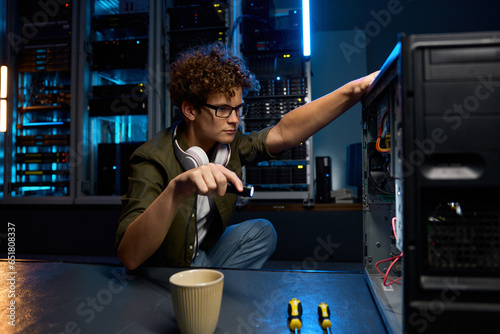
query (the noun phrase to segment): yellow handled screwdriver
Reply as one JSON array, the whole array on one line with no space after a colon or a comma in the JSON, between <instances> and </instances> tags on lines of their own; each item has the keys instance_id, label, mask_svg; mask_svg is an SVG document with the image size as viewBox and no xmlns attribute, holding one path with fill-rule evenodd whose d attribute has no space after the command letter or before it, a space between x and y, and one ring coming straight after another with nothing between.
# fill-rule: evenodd
<instances>
[{"instance_id":1,"label":"yellow handled screwdriver","mask_svg":"<svg viewBox=\"0 0 500 334\"><path fill-rule=\"evenodd\" d=\"M330 311L329 306L325 303L323 302L319 304L318 309L319 322L323 330L327 330L328 333L330 333L331 325L330 315Z\"/></svg>"},{"instance_id":2,"label":"yellow handled screwdriver","mask_svg":"<svg viewBox=\"0 0 500 334\"><path fill-rule=\"evenodd\" d=\"M293 298L289 301L288 306L288 325L291 331L295 332L295 333L299 332L302 326L301 315L302 317L302 306L301 302L297 299Z\"/></svg>"}]
</instances>

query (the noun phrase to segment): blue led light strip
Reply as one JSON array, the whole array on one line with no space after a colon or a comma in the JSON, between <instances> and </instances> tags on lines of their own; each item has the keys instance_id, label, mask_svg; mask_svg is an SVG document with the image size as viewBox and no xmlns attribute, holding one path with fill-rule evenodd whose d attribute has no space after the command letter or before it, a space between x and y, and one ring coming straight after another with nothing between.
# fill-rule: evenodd
<instances>
[{"instance_id":1,"label":"blue led light strip","mask_svg":"<svg viewBox=\"0 0 500 334\"><path fill-rule=\"evenodd\" d=\"M63 125L64 123L65 122L61 122L57 121L59 122L42 122L24 123L23 126L25 127L29 127L44 126L48 126Z\"/></svg>"},{"instance_id":2,"label":"blue led light strip","mask_svg":"<svg viewBox=\"0 0 500 334\"><path fill-rule=\"evenodd\" d=\"M311 55L310 34L310 15L309 0L302 0L302 23L303 45L303 55L307 57Z\"/></svg>"}]
</instances>

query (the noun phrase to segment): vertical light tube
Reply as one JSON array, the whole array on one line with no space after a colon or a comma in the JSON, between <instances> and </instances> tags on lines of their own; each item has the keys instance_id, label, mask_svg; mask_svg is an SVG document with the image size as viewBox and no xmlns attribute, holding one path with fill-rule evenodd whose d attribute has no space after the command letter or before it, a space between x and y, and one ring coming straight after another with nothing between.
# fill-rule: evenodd
<instances>
[{"instance_id":1,"label":"vertical light tube","mask_svg":"<svg viewBox=\"0 0 500 334\"><path fill-rule=\"evenodd\" d=\"M7 100L3 99L1 99L0 102L0 132L6 132L7 130Z\"/></svg>"},{"instance_id":2,"label":"vertical light tube","mask_svg":"<svg viewBox=\"0 0 500 334\"><path fill-rule=\"evenodd\" d=\"M303 55L308 58L311 54L310 35L310 15L309 0L302 0L302 24L303 46Z\"/></svg>"},{"instance_id":3,"label":"vertical light tube","mask_svg":"<svg viewBox=\"0 0 500 334\"><path fill-rule=\"evenodd\" d=\"M6 132L7 130L7 95L8 81L7 75L8 71L7 70L7 66L1 66L0 69L0 132Z\"/></svg>"},{"instance_id":4,"label":"vertical light tube","mask_svg":"<svg viewBox=\"0 0 500 334\"><path fill-rule=\"evenodd\" d=\"M0 98L5 99L7 98L7 66L1 66L0 69Z\"/></svg>"}]
</instances>

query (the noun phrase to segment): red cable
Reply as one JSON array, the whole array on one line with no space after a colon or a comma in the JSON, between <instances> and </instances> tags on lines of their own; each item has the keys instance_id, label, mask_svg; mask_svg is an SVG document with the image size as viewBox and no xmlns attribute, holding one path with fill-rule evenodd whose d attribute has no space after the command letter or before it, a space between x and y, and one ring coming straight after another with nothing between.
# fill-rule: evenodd
<instances>
[{"instance_id":1,"label":"red cable","mask_svg":"<svg viewBox=\"0 0 500 334\"><path fill-rule=\"evenodd\" d=\"M379 274L383 276L384 277L383 284L385 286L389 286L394 283L400 284L401 277L398 278L394 280L390 278L389 279L389 274L392 268L395 264L396 262L402 258L403 254L404 253L400 253L399 255L386 259L376 262L375 267ZM380 264L388 261L392 261L385 273L385 274L381 272L378 266ZM396 217L393 217L391 221L392 225L393 232L396 239L397 239L396 226ZM387 280L389 280L389 283L387 283Z\"/></svg>"},{"instance_id":2,"label":"red cable","mask_svg":"<svg viewBox=\"0 0 500 334\"><path fill-rule=\"evenodd\" d=\"M400 277L394 280L388 277L393 265L404 255L402 253L398 255L390 258L379 261L375 264L375 267L379 274L383 276L384 277L384 281L383 282L384 286L388 286L394 283L401 284L401 283L397 282L402 278ZM386 272L387 273L382 273L378 267L379 264L389 261L393 261L388 268ZM389 282L391 283L386 284L387 280L391 281Z\"/></svg>"}]
</instances>

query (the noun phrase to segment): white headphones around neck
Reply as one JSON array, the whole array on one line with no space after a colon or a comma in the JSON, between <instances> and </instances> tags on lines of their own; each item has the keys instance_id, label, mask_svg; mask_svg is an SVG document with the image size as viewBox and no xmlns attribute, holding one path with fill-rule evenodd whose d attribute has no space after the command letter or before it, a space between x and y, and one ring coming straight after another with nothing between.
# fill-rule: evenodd
<instances>
[{"instance_id":1,"label":"white headphones around neck","mask_svg":"<svg viewBox=\"0 0 500 334\"><path fill-rule=\"evenodd\" d=\"M203 149L197 146L190 147L188 150L184 151L177 142L176 135L178 124L174 126L173 134L173 138L175 155L185 170L187 170L201 166L209 163L210 161L208 157ZM212 162L218 164L225 166L227 165L230 159L231 152L230 145L217 143L212 156Z\"/></svg>"}]
</instances>

